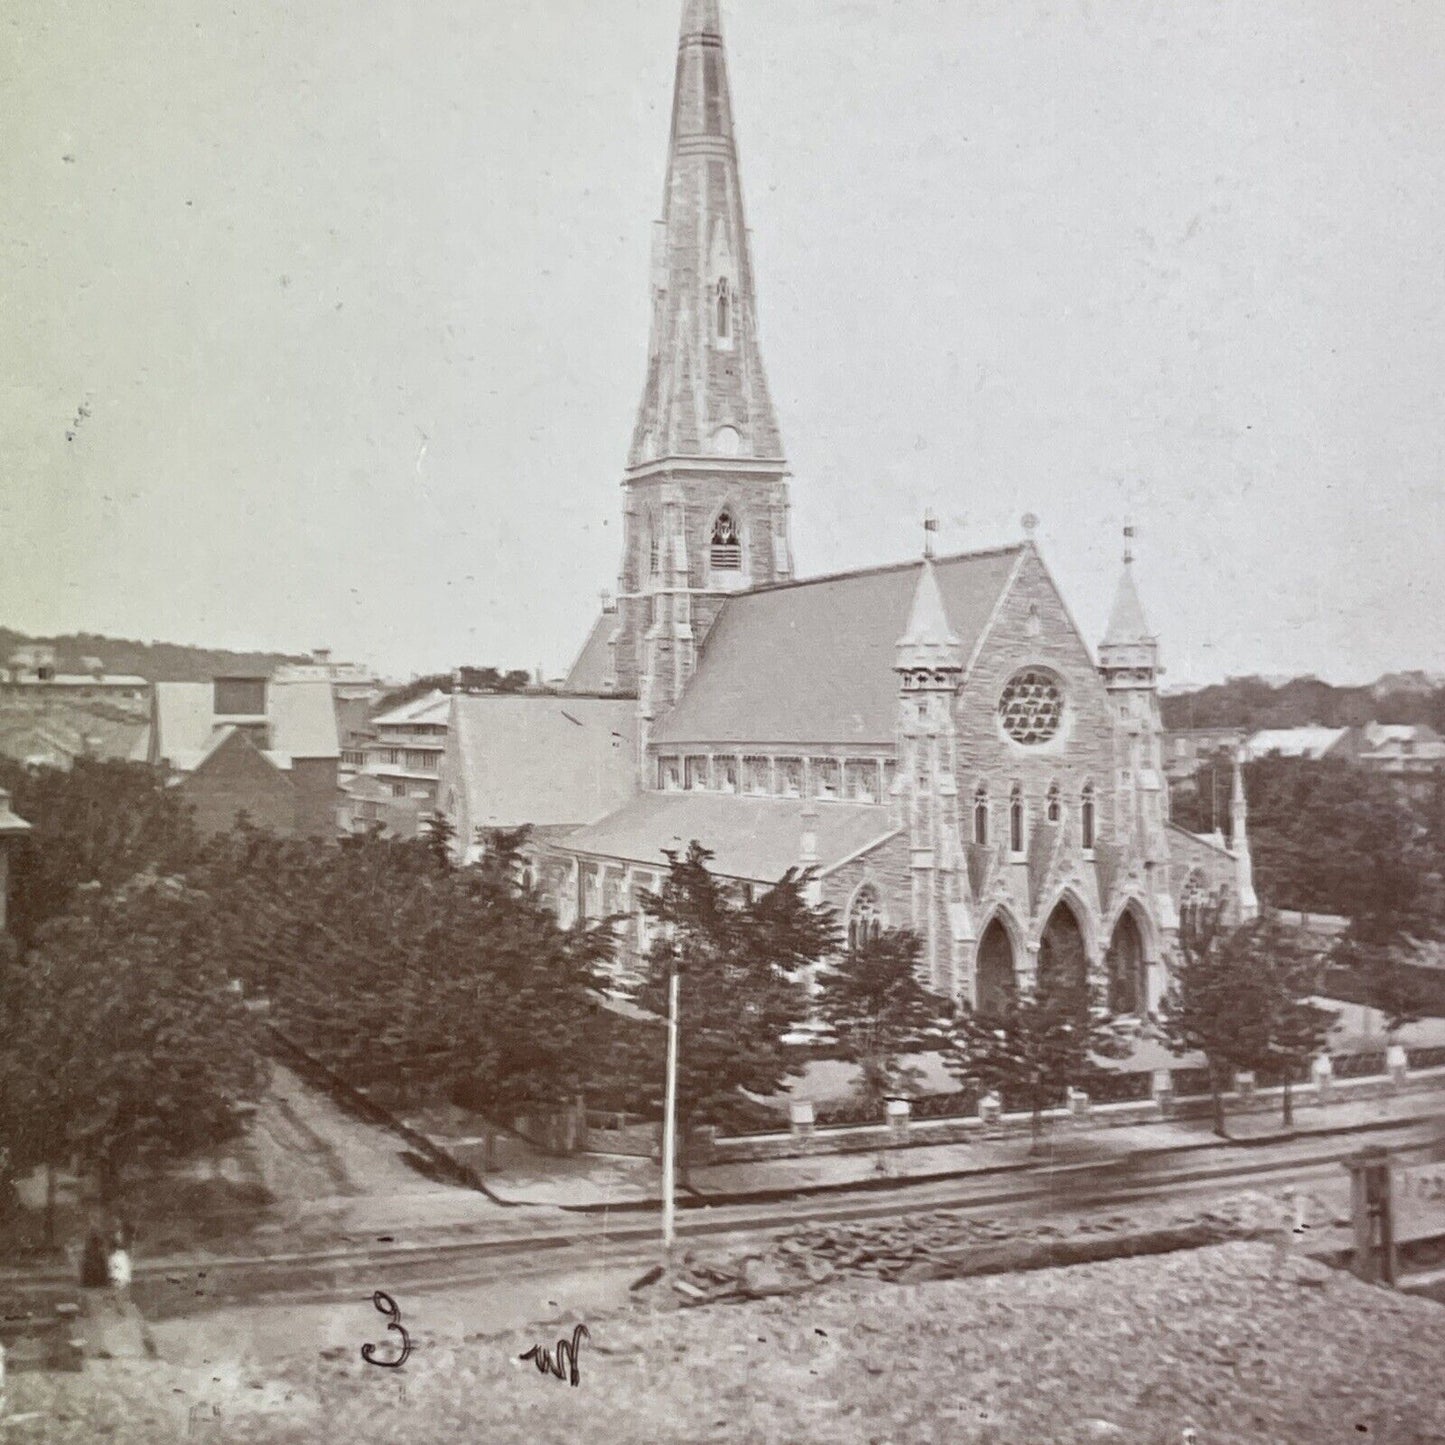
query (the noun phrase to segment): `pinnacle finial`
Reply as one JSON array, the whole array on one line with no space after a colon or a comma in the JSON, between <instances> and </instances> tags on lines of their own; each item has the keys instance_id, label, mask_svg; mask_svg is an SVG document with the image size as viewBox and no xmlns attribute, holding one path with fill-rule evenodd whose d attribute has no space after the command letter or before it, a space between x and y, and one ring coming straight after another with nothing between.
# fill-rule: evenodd
<instances>
[{"instance_id":1,"label":"pinnacle finial","mask_svg":"<svg viewBox=\"0 0 1445 1445\"><path fill-rule=\"evenodd\" d=\"M938 530L938 519L932 510L926 510L923 521L924 539L923 554L925 558L931 559L934 555L934 536Z\"/></svg>"},{"instance_id":2,"label":"pinnacle finial","mask_svg":"<svg viewBox=\"0 0 1445 1445\"><path fill-rule=\"evenodd\" d=\"M1037 515L1030 511L1021 518L1021 525L1028 539L1032 540L1039 523Z\"/></svg>"},{"instance_id":3,"label":"pinnacle finial","mask_svg":"<svg viewBox=\"0 0 1445 1445\"><path fill-rule=\"evenodd\" d=\"M1131 565L1134 559L1133 542L1136 534L1136 530L1132 522L1126 522L1123 531L1125 541L1123 558L1125 565Z\"/></svg>"}]
</instances>

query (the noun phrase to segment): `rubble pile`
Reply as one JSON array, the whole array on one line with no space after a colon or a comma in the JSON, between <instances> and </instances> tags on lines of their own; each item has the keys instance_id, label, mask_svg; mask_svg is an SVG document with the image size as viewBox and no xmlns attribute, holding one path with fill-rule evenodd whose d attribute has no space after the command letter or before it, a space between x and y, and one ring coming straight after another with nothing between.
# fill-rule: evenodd
<instances>
[{"instance_id":1,"label":"rubble pile","mask_svg":"<svg viewBox=\"0 0 1445 1445\"><path fill-rule=\"evenodd\" d=\"M1050 1221L1025 1216L984 1219L945 1209L888 1219L811 1224L774 1236L764 1252L730 1257L706 1257L689 1251L667 1281L656 1271L644 1283L671 1293L673 1304L688 1306L800 1293L840 1276L906 1283L1032 1268L1173 1248L1270 1237L1285 1240L1296 1230L1316 1229L1337 1222L1316 1197L1286 1190L1276 1194L1250 1190L1221 1199L1142 1207L1128 1212L1086 1213Z\"/></svg>"}]
</instances>

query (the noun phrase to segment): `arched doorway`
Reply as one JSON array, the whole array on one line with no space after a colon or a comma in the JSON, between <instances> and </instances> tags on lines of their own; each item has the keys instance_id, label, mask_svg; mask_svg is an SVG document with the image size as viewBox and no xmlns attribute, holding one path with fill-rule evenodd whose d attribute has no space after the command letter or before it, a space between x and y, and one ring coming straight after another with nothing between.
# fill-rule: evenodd
<instances>
[{"instance_id":1,"label":"arched doorway","mask_svg":"<svg viewBox=\"0 0 1445 1445\"><path fill-rule=\"evenodd\" d=\"M976 1008L979 1015L996 1016L1002 1013L1015 980L1015 961L1013 944L1007 929L996 916L987 926L978 944L975 986Z\"/></svg>"},{"instance_id":2,"label":"arched doorway","mask_svg":"<svg viewBox=\"0 0 1445 1445\"><path fill-rule=\"evenodd\" d=\"M1037 985L1040 991L1058 985L1087 988L1089 960L1083 932L1078 917L1068 903L1060 901L1051 914L1041 936L1039 952Z\"/></svg>"},{"instance_id":3,"label":"arched doorway","mask_svg":"<svg viewBox=\"0 0 1445 1445\"><path fill-rule=\"evenodd\" d=\"M1116 924L1106 957L1108 980L1108 1009L1114 1015L1142 1014L1147 1011L1148 997L1143 939L1132 908L1126 908Z\"/></svg>"}]
</instances>

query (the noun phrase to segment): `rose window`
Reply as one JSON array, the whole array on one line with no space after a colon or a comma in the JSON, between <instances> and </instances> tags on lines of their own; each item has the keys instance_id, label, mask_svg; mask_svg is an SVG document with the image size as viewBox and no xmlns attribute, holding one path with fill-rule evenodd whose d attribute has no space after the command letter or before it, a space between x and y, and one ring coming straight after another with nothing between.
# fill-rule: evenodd
<instances>
[{"instance_id":1,"label":"rose window","mask_svg":"<svg viewBox=\"0 0 1445 1445\"><path fill-rule=\"evenodd\" d=\"M1040 744L1052 738L1059 731L1063 704L1062 693L1057 680L1051 674L1038 670L1025 670L1015 675L1006 685L1000 698L999 715L1005 732L1016 742L1026 745Z\"/></svg>"}]
</instances>

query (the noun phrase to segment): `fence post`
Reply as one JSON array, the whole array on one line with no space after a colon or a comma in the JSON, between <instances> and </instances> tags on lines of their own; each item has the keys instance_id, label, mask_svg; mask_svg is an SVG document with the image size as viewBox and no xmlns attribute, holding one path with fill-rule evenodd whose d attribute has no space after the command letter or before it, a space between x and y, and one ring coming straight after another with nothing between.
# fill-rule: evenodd
<instances>
[{"instance_id":1,"label":"fence post","mask_svg":"<svg viewBox=\"0 0 1445 1445\"><path fill-rule=\"evenodd\" d=\"M1381 1146L1372 1146L1344 1161L1351 1174L1351 1192L1354 1241L1353 1273L1367 1282L1377 1278L1390 1285L1396 1283L1396 1265L1392 1189L1392 1167L1388 1150Z\"/></svg>"},{"instance_id":2,"label":"fence post","mask_svg":"<svg viewBox=\"0 0 1445 1445\"><path fill-rule=\"evenodd\" d=\"M1235 1091L1241 1101L1248 1101L1254 1098L1256 1087L1256 1074L1252 1071L1238 1071L1234 1077Z\"/></svg>"},{"instance_id":3,"label":"fence post","mask_svg":"<svg viewBox=\"0 0 1445 1445\"><path fill-rule=\"evenodd\" d=\"M1405 1050L1399 1043L1392 1043L1387 1046L1385 1056L1386 1070L1393 1088L1398 1088L1405 1081L1408 1069L1408 1058Z\"/></svg>"},{"instance_id":4,"label":"fence post","mask_svg":"<svg viewBox=\"0 0 1445 1445\"><path fill-rule=\"evenodd\" d=\"M977 1105L979 1119L986 1126L996 1126L999 1122L1002 1110L1001 1099L996 1091L990 1090L981 1097Z\"/></svg>"},{"instance_id":5,"label":"fence post","mask_svg":"<svg viewBox=\"0 0 1445 1445\"><path fill-rule=\"evenodd\" d=\"M1077 1124L1084 1125L1088 1123L1090 1108L1090 1097L1088 1093L1070 1086L1066 1091L1066 1109L1071 1120Z\"/></svg>"},{"instance_id":6,"label":"fence post","mask_svg":"<svg viewBox=\"0 0 1445 1445\"><path fill-rule=\"evenodd\" d=\"M814 1106L810 1100L795 1100L790 1105L790 1131L795 1139L808 1139L813 1135L815 1124Z\"/></svg>"},{"instance_id":7,"label":"fence post","mask_svg":"<svg viewBox=\"0 0 1445 1445\"><path fill-rule=\"evenodd\" d=\"M1329 1103L1333 1096L1333 1065L1331 1057L1326 1053L1314 1058L1311 1063L1311 1080L1316 1091L1318 1101L1322 1104Z\"/></svg>"},{"instance_id":8,"label":"fence post","mask_svg":"<svg viewBox=\"0 0 1445 1445\"><path fill-rule=\"evenodd\" d=\"M886 1105L886 1120L892 1140L896 1143L901 1143L907 1140L910 1126L911 1106L908 1100L901 1099L889 1099Z\"/></svg>"},{"instance_id":9,"label":"fence post","mask_svg":"<svg viewBox=\"0 0 1445 1445\"><path fill-rule=\"evenodd\" d=\"M1168 1115L1174 1096L1172 1071L1167 1069L1153 1069L1151 1080L1151 1095L1163 1115Z\"/></svg>"}]
</instances>

